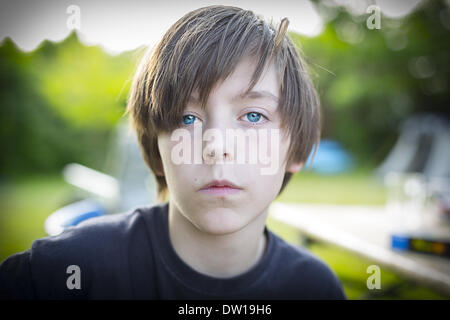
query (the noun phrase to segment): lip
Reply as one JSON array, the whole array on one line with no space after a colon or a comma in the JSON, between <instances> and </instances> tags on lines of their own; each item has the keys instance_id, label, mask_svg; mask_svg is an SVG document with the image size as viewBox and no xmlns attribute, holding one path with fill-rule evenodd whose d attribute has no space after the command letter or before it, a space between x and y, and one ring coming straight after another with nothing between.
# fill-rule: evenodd
<instances>
[{"instance_id":1,"label":"lip","mask_svg":"<svg viewBox=\"0 0 450 320\"><path fill-rule=\"evenodd\" d=\"M215 180L208 183L198 190L201 191L199 192L215 195L222 195L235 194L241 191L243 189L242 188L231 182L227 180Z\"/></svg>"}]
</instances>

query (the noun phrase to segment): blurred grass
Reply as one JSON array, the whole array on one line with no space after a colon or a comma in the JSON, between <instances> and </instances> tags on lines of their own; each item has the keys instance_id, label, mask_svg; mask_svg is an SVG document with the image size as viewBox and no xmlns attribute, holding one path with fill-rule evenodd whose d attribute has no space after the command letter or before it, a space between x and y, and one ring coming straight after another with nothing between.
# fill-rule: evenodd
<instances>
[{"instance_id":1,"label":"blurred grass","mask_svg":"<svg viewBox=\"0 0 450 320\"><path fill-rule=\"evenodd\" d=\"M22 178L9 183L3 182L0 185L0 262L10 255L28 249L34 240L46 236L44 228L44 222L48 215L60 207L70 198L73 187L68 184L60 176L31 176L33 177Z\"/></svg>"},{"instance_id":2,"label":"blurred grass","mask_svg":"<svg viewBox=\"0 0 450 320\"><path fill-rule=\"evenodd\" d=\"M46 236L44 229L44 222L48 215L69 201L73 196L74 188L69 185L59 176L34 176L8 183L0 183L0 261L17 252L27 250L35 239ZM381 280L382 288L376 292L367 289L366 282L368 276L366 272L367 266L378 263L363 259L340 248L321 243L313 242L306 246L308 250L322 259L329 265L342 281L348 299L441 299L445 298L426 288L415 285L382 268ZM386 195L382 186L366 171L357 171L350 174L330 176L323 176L309 172L305 172L295 175L281 196L275 201L314 203L359 204L379 205L384 203ZM267 225L272 230L291 243L303 246L301 234L294 228L269 218ZM389 287L399 287L396 291L390 292Z\"/></svg>"},{"instance_id":3,"label":"blurred grass","mask_svg":"<svg viewBox=\"0 0 450 320\"><path fill-rule=\"evenodd\" d=\"M382 183L373 176L372 172L366 169L358 169L350 174L323 175L308 171L303 171L293 176L286 188L276 201L285 202L320 203L324 203L342 205L383 205L386 200L386 193Z\"/></svg>"}]
</instances>

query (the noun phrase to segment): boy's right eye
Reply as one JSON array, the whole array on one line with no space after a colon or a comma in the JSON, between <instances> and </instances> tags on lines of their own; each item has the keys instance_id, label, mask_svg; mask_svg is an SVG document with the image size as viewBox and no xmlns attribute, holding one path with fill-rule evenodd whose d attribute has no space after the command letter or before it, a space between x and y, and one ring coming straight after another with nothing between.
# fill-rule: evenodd
<instances>
[{"instance_id":1,"label":"boy's right eye","mask_svg":"<svg viewBox=\"0 0 450 320\"><path fill-rule=\"evenodd\" d=\"M183 124L186 125L192 124L195 120L197 118L193 115L187 115L183 116Z\"/></svg>"}]
</instances>

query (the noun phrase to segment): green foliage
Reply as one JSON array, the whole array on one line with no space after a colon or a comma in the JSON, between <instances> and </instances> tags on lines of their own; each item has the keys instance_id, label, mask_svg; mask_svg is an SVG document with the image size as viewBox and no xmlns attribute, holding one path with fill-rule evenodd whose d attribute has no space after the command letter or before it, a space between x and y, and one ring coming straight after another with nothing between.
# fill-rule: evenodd
<instances>
[{"instance_id":1,"label":"green foliage","mask_svg":"<svg viewBox=\"0 0 450 320\"><path fill-rule=\"evenodd\" d=\"M55 44L45 42L35 54L35 59L36 68L32 69L40 83L40 87L50 106L54 109L64 118L70 120L73 125L82 128L108 129L115 125L122 115L126 104L126 96L130 84L128 80L132 73L133 62L131 54L127 53L117 56L110 57L100 48L95 46L89 47L81 45L75 33L73 33L55 48Z\"/></svg>"},{"instance_id":2,"label":"green foliage","mask_svg":"<svg viewBox=\"0 0 450 320\"><path fill-rule=\"evenodd\" d=\"M30 75L28 70L33 61L31 56L20 53L10 41L5 41L0 52L0 85L1 89L0 100L1 107L0 112L0 142L2 153L0 168L2 173L16 173L21 174L30 171L48 171L60 166L61 162L73 156L73 150L64 146L64 139L69 139L64 123L46 106L46 100L40 93L36 85L36 79ZM52 155L60 153L57 157Z\"/></svg>"},{"instance_id":3,"label":"green foliage","mask_svg":"<svg viewBox=\"0 0 450 320\"><path fill-rule=\"evenodd\" d=\"M109 56L97 47L88 47L81 45L74 32L67 39L57 44L46 41L32 53L26 54L17 49L13 42L8 37L0 47L0 145L2 152L0 163L0 175L10 177L33 173L49 173L59 171L67 162L78 162L101 169L104 161L110 133L122 116L125 109L127 95L134 66L136 60L130 52L117 56Z\"/></svg>"},{"instance_id":4,"label":"green foliage","mask_svg":"<svg viewBox=\"0 0 450 320\"><path fill-rule=\"evenodd\" d=\"M360 164L377 165L386 155L395 141L400 123L411 114L421 112L437 112L448 116L448 73L450 45L449 30L444 21L445 13L449 10L443 1L426 1L420 9L400 20L381 17L381 29L369 30L366 26L366 19L370 15L352 16L342 8L325 8L334 12L334 17L318 37L309 38L291 34L294 41L303 51L309 64L321 98L324 117L323 137L337 139L356 156Z\"/></svg>"}]
</instances>

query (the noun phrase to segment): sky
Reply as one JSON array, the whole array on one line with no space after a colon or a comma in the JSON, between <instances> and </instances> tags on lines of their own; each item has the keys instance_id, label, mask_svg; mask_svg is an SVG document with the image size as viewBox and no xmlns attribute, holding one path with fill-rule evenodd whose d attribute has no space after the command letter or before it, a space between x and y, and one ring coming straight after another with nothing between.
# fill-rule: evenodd
<instances>
[{"instance_id":1,"label":"sky","mask_svg":"<svg viewBox=\"0 0 450 320\"><path fill-rule=\"evenodd\" d=\"M218 1L193 0L189 1L163 0L156 1L152 0L45 0L0 0L0 42L6 37L12 38L19 48L25 51L32 51L44 40L61 41L75 28L82 43L89 45L100 45L109 53L114 54L134 49L143 45L155 45L169 27L186 13L197 8L214 4L232 5L252 10L277 24L284 17L288 17L290 21L289 30L311 37L320 34L324 26L324 19L319 15L319 11L316 5L307 0L273 0ZM396 18L406 15L419 4L422 0L377 0L376 2L385 16ZM369 2L375 2L366 0L328 0L321 3L333 3L345 6L354 13L367 15L366 10Z\"/></svg>"}]
</instances>

